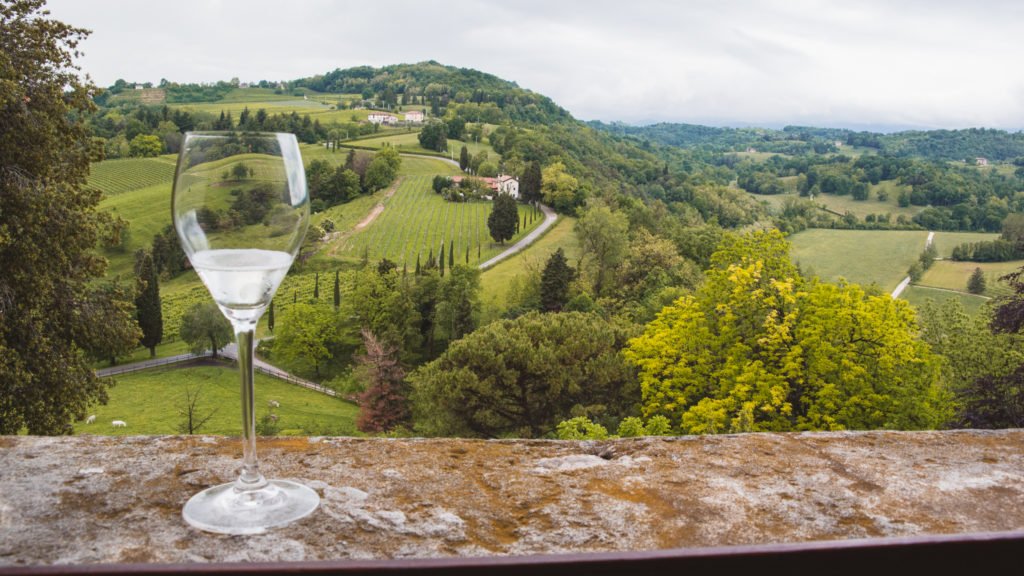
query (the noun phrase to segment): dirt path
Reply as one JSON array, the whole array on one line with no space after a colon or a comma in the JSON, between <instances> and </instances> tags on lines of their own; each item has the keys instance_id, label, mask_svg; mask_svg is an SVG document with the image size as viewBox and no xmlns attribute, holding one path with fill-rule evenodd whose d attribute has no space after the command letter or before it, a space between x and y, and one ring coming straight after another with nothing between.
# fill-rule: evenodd
<instances>
[{"instance_id":1,"label":"dirt path","mask_svg":"<svg viewBox=\"0 0 1024 576\"><path fill-rule=\"evenodd\" d=\"M350 230L338 231L330 233L325 237L324 242L331 244L329 255L334 257L337 252L344 244L347 239L356 233L364 229L368 226L384 211L385 207L384 202L392 197L395 193L400 184L404 181L405 177L403 176L396 179L392 184L385 192L382 198L371 210L365 217Z\"/></svg>"}]
</instances>

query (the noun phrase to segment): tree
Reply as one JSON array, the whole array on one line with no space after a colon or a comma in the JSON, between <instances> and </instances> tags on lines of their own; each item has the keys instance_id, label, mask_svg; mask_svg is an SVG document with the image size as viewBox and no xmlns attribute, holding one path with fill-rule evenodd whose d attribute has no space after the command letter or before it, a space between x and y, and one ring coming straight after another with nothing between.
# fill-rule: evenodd
<instances>
[{"instance_id":1,"label":"tree","mask_svg":"<svg viewBox=\"0 0 1024 576\"><path fill-rule=\"evenodd\" d=\"M135 321L123 322L116 321L126 316L130 318L134 311L132 292L124 288L116 280L88 290L84 305L78 312L82 317L82 329L87 331L88 338L83 339L83 351L96 360L109 359L111 365L116 364L117 358L128 354L137 347L142 333Z\"/></svg>"},{"instance_id":2,"label":"tree","mask_svg":"<svg viewBox=\"0 0 1024 576\"><path fill-rule=\"evenodd\" d=\"M410 414L404 380L405 373L399 362L395 347L381 343L369 330L363 329L362 334L366 353L358 357L357 361L365 368L369 382L366 389L359 397L360 413L356 424L360 431L370 433L380 433L389 431L408 422Z\"/></svg>"},{"instance_id":3,"label":"tree","mask_svg":"<svg viewBox=\"0 0 1024 576\"><path fill-rule=\"evenodd\" d=\"M201 354L208 349L212 351L213 358L217 358L219 350L233 339L233 330L229 321L225 318L216 304L212 302L195 303L186 312L181 319L180 338L190 345L191 352L195 354Z\"/></svg>"},{"instance_id":4,"label":"tree","mask_svg":"<svg viewBox=\"0 0 1024 576\"><path fill-rule=\"evenodd\" d=\"M567 172L565 165L561 162L556 162L542 170L541 189L544 202L560 212L571 212L574 208L582 203L582 198L578 180Z\"/></svg>"},{"instance_id":5,"label":"tree","mask_svg":"<svg viewBox=\"0 0 1024 576\"><path fill-rule=\"evenodd\" d=\"M315 280L313 298L317 300L319 299L319 274L317 271L315 274Z\"/></svg>"},{"instance_id":6,"label":"tree","mask_svg":"<svg viewBox=\"0 0 1024 576\"><path fill-rule=\"evenodd\" d=\"M218 408L215 408L204 415L200 415L198 405L202 387L194 388L186 387L183 408L179 409L179 414L183 419L177 426L179 434L186 434L190 435L195 434L216 414Z\"/></svg>"},{"instance_id":7,"label":"tree","mask_svg":"<svg viewBox=\"0 0 1024 576\"><path fill-rule=\"evenodd\" d=\"M459 166L462 171L465 172L469 166L470 162L470 155L467 146L462 146L460 151Z\"/></svg>"},{"instance_id":8,"label":"tree","mask_svg":"<svg viewBox=\"0 0 1024 576\"><path fill-rule=\"evenodd\" d=\"M301 303L290 306L282 315L282 323L275 336L272 354L287 361L303 361L312 362L316 376L320 376L320 365L333 357L333 348L339 343L341 335L334 315L329 308L319 305Z\"/></svg>"},{"instance_id":9,"label":"tree","mask_svg":"<svg viewBox=\"0 0 1024 576\"><path fill-rule=\"evenodd\" d=\"M275 325L275 311L274 300L272 299L269 305L267 315L267 325L269 332L273 333Z\"/></svg>"},{"instance_id":10,"label":"tree","mask_svg":"<svg viewBox=\"0 0 1024 576\"><path fill-rule=\"evenodd\" d=\"M370 192L388 187L395 178L401 165L401 158L396 150L391 147L384 147L375 155L366 170L364 181L365 188Z\"/></svg>"},{"instance_id":11,"label":"tree","mask_svg":"<svg viewBox=\"0 0 1024 576\"><path fill-rule=\"evenodd\" d=\"M480 269L459 264L452 268L447 278L441 283L440 288L437 317L447 331L450 340L456 340L473 331L476 326L475 316L479 311Z\"/></svg>"},{"instance_id":12,"label":"tree","mask_svg":"<svg viewBox=\"0 0 1024 576\"><path fill-rule=\"evenodd\" d=\"M975 294L982 294L986 289L986 280L983 272L980 267L976 267L969 278L967 285L968 292Z\"/></svg>"},{"instance_id":13,"label":"tree","mask_svg":"<svg viewBox=\"0 0 1024 576\"><path fill-rule=\"evenodd\" d=\"M440 152L447 150L446 127L444 122L437 120L431 120L422 128L417 140L423 148Z\"/></svg>"},{"instance_id":14,"label":"tree","mask_svg":"<svg viewBox=\"0 0 1024 576\"><path fill-rule=\"evenodd\" d=\"M598 204L588 209L576 223L575 230L579 238L585 263L590 271L594 294L601 296L605 288L612 282L615 269L622 263L629 249L628 236L628 220L625 214L611 211L606 205Z\"/></svg>"},{"instance_id":15,"label":"tree","mask_svg":"<svg viewBox=\"0 0 1024 576\"><path fill-rule=\"evenodd\" d=\"M340 279L340 275L339 271L336 271L335 276L333 290L333 305L336 310L340 305L341 300Z\"/></svg>"},{"instance_id":16,"label":"tree","mask_svg":"<svg viewBox=\"0 0 1024 576\"><path fill-rule=\"evenodd\" d=\"M594 315L578 313L544 314L534 312L515 319L494 322L453 343L438 359L420 367L409 376L416 429L423 434L488 437L542 437L553 432L559 422L575 415L601 415L626 411L636 400L635 376L618 353L628 337L627 331Z\"/></svg>"},{"instance_id":17,"label":"tree","mask_svg":"<svg viewBox=\"0 0 1024 576\"><path fill-rule=\"evenodd\" d=\"M135 299L136 317L139 326L142 332L141 344L150 350L151 358L156 356L155 348L162 341L163 329L163 323L158 278L152 258L149 253L142 252L141 259L136 263L137 295Z\"/></svg>"},{"instance_id":18,"label":"tree","mask_svg":"<svg viewBox=\"0 0 1024 576\"><path fill-rule=\"evenodd\" d=\"M548 260L542 272L541 285L541 301L542 309L547 312L560 312L569 300L569 288L575 273L574 269L568 265L563 250L560 246Z\"/></svg>"},{"instance_id":19,"label":"tree","mask_svg":"<svg viewBox=\"0 0 1024 576\"><path fill-rule=\"evenodd\" d=\"M71 421L84 418L91 403L105 402L107 382L96 377L89 360L80 351L107 348L105 338L130 332L134 323L130 297L125 306L103 301L109 294L89 288L94 279L102 277L106 262L94 251L99 234L110 217L96 210L101 194L84 186L89 167L91 140L83 120L93 108L90 98L96 88L82 80L72 59L87 32L52 19L43 10L43 0L22 0L0 4L0 124L3 135L0 142L0 359L0 434L64 434L72 432ZM93 314L100 309L110 313L104 316Z\"/></svg>"},{"instance_id":20,"label":"tree","mask_svg":"<svg viewBox=\"0 0 1024 576\"><path fill-rule=\"evenodd\" d=\"M129 142L129 154L134 157L154 157L160 155L163 150L163 144L159 136L146 134L138 134Z\"/></svg>"},{"instance_id":21,"label":"tree","mask_svg":"<svg viewBox=\"0 0 1024 576\"><path fill-rule=\"evenodd\" d=\"M519 189L520 195L525 202L531 203L540 201L542 198L542 175L540 165L536 162L530 162L527 165L520 179Z\"/></svg>"},{"instance_id":22,"label":"tree","mask_svg":"<svg viewBox=\"0 0 1024 576\"><path fill-rule=\"evenodd\" d=\"M915 336L918 329L912 308L904 301L881 295L869 295L857 285L805 282L789 259L787 242L777 230L727 238L712 258L712 266L701 289L665 308L628 347L624 355L639 368L644 416L664 415L684 434L766 431L872 429L929 429L945 424L951 417L951 402L939 380L939 359Z\"/></svg>"},{"instance_id":23,"label":"tree","mask_svg":"<svg viewBox=\"0 0 1024 576\"><path fill-rule=\"evenodd\" d=\"M488 217L487 222L491 237L497 242L504 244L505 241L513 237L518 219L518 210L516 202L509 194L500 193L494 196L492 210Z\"/></svg>"}]
</instances>

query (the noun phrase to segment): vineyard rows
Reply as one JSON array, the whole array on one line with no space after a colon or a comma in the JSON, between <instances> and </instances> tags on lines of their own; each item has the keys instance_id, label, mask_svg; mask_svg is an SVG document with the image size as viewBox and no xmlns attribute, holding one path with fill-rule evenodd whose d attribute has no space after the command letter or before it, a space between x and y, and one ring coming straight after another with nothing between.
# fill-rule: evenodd
<instances>
[{"instance_id":1,"label":"vineyard rows","mask_svg":"<svg viewBox=\"0 0 1024 576\"><path fill-rule=\"evenodd\" d=\"M170 158L132 158L126 159L109 160L92 164L87 182L88 187L100 190L104 195L108 197L143 188L172 181L175 169L175 161Z\"/></svg>"}]
</instances>

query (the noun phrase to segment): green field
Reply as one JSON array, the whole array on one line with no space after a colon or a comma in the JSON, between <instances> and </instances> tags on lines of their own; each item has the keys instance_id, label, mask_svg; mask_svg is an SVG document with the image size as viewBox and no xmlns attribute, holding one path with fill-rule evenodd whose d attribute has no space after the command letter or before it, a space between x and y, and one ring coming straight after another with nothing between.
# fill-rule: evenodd
<instances>
[{"instance_id":1,"label":"green field","mask_svg":"<svg viewBox=\"0 0 1024 576\"><path fill-rule=\"evenodd\" d=\"M967 313L972 315L977 313L989 300L979 296L919 286L907 286L900 297L906 300L915 307L919 307L929 300L933 300L937 303L941 303L951 298L955 298L959 300L964 307Z\"/></svg>"},{"instance_id":2,"label":"green field","mask_svg":"<svg viewBox=\"0 0 1024 576\"><path fill-rule=\"evenodd\" d=\"M94 163L90 166L90 172L87 182L87 187L97 189L103 193L105 197L111 197L127 192L163 183L170 183L173 179L176 162L176 155L167 155L154 158L140 158L118 159Z\"/></svg>"},{"instance_id":3,"label":"green field","mask_svg":"<svg viewBox=\"0 0 1024 576\"><path fill-rule=\"evenodd\" d=\"M205 434L239 435L241 430L239 376L236 369L215 365L155 369L118 376L116 385L110 388L108 405L93 407L89 413L97 416L93 424L75 423L75 434L132 435L176 434L183 418L179 411L184 409L186 390L200 390L197 412L204 416L214 409L216 413L199 432ZM279 416L280 435L356 435L355 420L359 410L353 404L268 377L256 374L255 401L257 421L269 412L268 402L275 399L281 405L273 411ZM126 428L114 428L109 424L113 419L127 422Z\"/></svg>"},{"instance_id":4,"label":"green field","mask_svg":"<svg viewBox=\"0 0 1024 576\"><path fill-rule=\"evenodd\" d=\"M789 239L792 243L791 259L799 264L806 275L816 275L823 281L836 282L841 277L858 284L867 285L874 283L887 292L891 292L906 275L906 271L917 259L924 248L928 233L923 231L875 231L811 229L794 235Z\"/></svg>"},{"instance_id":5,"label":"green field","mask_svg":"<svg viewBox=\"0 0 1024 576\"><path fill-rule=\"evenodd\" d=\"M170 104L172 108L185 110L195 113L203 113L217 116L222 112L231 114L233 120L237 121L240 114L246 109L253 113L260 109L265 110L268 115L296 113L300 115L309 115L311 120L319 120L321 124L338 123L366 122L369 114L377 110L367 109L335 109L338 102L350 99L345 95L310 93L306 99L293 95L282 98L272 94L268 96L254 95L250 98L241 95L214 102ZM421 105L402 106L402 111L390 112L401 118L405 110L421 110L425 107Z\"/></svg>"},{"instance_id":6,"label":"green field","mask_svg":"<svg viewBox=\"0 0 1024 576\"><path fill-rule=\"evenodd\" d=\"M527 250L504 260L483 272L481 276L481 299L484 304L500 308L505 308L507 294L513 278L524 276L532 270L542 270L547 260L558 248L562 248L570 265L575 267L580 254L578 239L574 233L575 219L570 217L560 217L554 226L550 229Z\"/></svg>"},{"instance_id":7,"label":"green field","mask_svg":"<svg viewBox=\"0 0 1024 576\"><path fill-rule=\"evenodd\" d=\"M925 208L917 206L899 207L898 202L898 197L901 190L910 188L898 184L894 181L884 181L876 185L871 185L869 199L862 201L854 200L850 195L817 194L811 200L818 205L839 214L851 213L861 219L870 214L882 215L890 214L893 221L901 215L909 219ZM769 195L750 194L755 200L767 202L772 208L779 209L788 198L799 198L796 188L796 177L784 177L779 179L787 190L787 194ZM885 201L877 200L877 193L883 190L887 192L888 197Z\"/></svg>"},{"instance_id":8,"label":"green field","mask_svg":"<svg viewBox=\"0 0 1024 576\"><path fill-rule=\"evenodd\" d=\"M366 256L371 262L387 258L401 265L414 266L418 255L424 264L432 250L436 257L443 246L447 254L450 242L454 241L455 263L465 263L467 246L470 252L469 264L476 265L499 253L535 227L543 220L543 215L537 212L532 221L504 246L491 241L486 222L492 206L488 201L477 201L458 203L448 202L432 191L430 175L407 176L399 185L391 198L382 201L384 209L373 223L328 249L333 256L350 260L359 260ZM520 218L528 218L533 209L520 204L519 208Z\"/></svg>"},{"instance_id":9,"label":"green field","mask_svg":"<svg viewBox=\"0 0 1024 576\"><path fill-rule=\"evenodd\" d=\"M1017 261L990 263L960 262L950 260L936 261L931 268L925 273L917 285L924 287L934 287L960 291L966 291L968 279L976 268L980 268L983 272L986 280L986 290L984 295L990 297L1009 294L1013 291L1009 286L999 280L1002 276L1017 271L1024 265L1024 261Z\"/></svg>"},{"instance_id":10,"label":"green field","mask_svg":"<svg viewBox=\"0 0 1024 576\"><path fill-rule=\"evenodd\" d=\"M935 233L933 241L938 253L939 257L946 258L950 258L954 248L959 245L965 243L972 243L984 241L991 241L997 239L1000 235L992 233L952 232L939 231Z\"/></svg>"},{"instance_id":11,"label":"green field","mask_svg":"<svg viewBox=\"0 0 1024 576\"><path fill-rule=\"evenodd\" d=\"M437 152L423 148L419 143L419 132L377 136L355 140L346 141L345 143L362 147L377 148L388 145L397 147L399 151L416 153L437 154ZM448 144L449 152L452 158L457 161L462 147L466 146L470 154L476 155L483 151L487 151L489 159L496 160L501 158L486 141L478 143L449 139Z\"/></svg>"}]
</instances>

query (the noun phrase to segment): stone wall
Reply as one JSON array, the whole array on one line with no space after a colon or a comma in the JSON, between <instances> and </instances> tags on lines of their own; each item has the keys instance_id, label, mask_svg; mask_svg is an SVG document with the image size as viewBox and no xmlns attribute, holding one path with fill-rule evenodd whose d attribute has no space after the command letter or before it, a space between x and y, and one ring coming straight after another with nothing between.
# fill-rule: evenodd
<instances>
[{"instance_id":1,"label":"stone wall","mask_svg":"<svg viewBox=\"0 0 1024 576\"><path fill-rule=\"evenodd\" d=\"M308 519L259 536L233 537L208 534L189 527L181 520L180 509L193 492L234 479L240 459L239 440L220 437L0 437L0 566L70 563L281 561L499 555L636 550L1024 530L1024 430L984 431L772 434L632 439L601 442L428 440L417 439L279 438L259 441L262 470L270 477L293 478L309 484L322 495L322 507Z\"/></svg>"}]
</instances>

